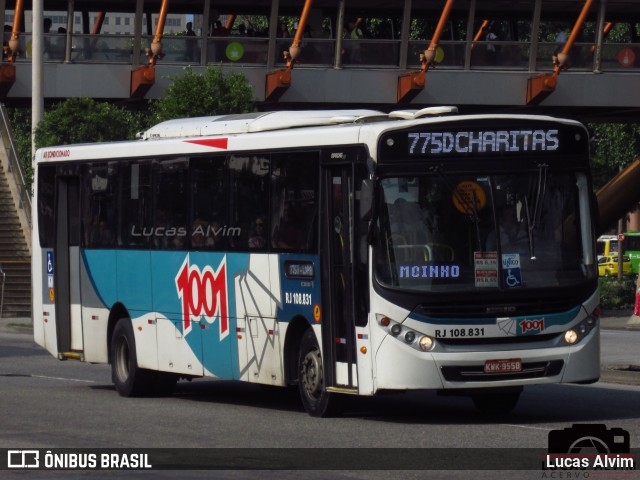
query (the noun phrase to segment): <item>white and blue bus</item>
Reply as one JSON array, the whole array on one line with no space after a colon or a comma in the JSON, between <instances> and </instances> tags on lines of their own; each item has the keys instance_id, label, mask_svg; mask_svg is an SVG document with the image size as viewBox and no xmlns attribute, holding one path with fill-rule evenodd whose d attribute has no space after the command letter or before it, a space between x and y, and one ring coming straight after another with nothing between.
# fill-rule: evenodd
<instances>
[{"instance_id":1,"label":"white and blue bus","mask_svg":"<svg viewBox=\"0 0 640 480\"><path fill-rule=\"evenodd\" d=\"M337 414L345 394L365 395L422 389L470 396L482 412L510 412L526 385L595 382L599 377L599 304L593 219L595 205L591 187L588 130L575 121L528 115L459 115L453 106L386 113L369 110L345 110L254 113L167 121L149 129L136 141L41 148L36 155L33 260L34 335L36 342L58 358L111 365L114 387L123 396L170 394L179 379L210 377L278 386L298 385L304 407L313 416Z\"/></svg>"}]
</instances>

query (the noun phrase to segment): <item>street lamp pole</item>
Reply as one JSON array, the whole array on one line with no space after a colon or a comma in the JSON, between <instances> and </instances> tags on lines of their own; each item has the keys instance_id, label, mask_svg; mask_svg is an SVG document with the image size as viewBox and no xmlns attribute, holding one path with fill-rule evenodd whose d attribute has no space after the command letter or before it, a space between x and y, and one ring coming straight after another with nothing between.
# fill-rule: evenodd
<instances>
[{"instance_id":1,"label":"street lamp pole","mask_svg":"<svg viewBox=\"0 0 640 480\"><path fill-rule=\"evenodd\" d=\"M32 163L35 153L35 131L44 114L43 58L44 57L43 40L43 0L33 0L32 7Z\"/></svg>"}]
</instances>

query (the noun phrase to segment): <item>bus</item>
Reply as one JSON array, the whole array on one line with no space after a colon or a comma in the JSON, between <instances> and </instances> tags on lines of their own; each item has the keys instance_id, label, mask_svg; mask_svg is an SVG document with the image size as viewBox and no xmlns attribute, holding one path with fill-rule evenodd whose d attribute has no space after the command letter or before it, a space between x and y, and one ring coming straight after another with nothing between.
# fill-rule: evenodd
<instances>
[{"instance_id":1,"label":"bus","mask_svg":"<svg viewBox=\"0 0 640 480\"><path fill-rule=\"evenodd\" d=\"M578 122L545 116L459 114L454 106L387 112L370 110L275 111L165 121L151 128L134 141L48 147L36 152L33 246L34 340L57 358L111 365L114 387L121 396L170 395L179 380L199 378L229 379L279 387L297 386L304 409L313 416L338 415L347 395L373 396L381 393L425 390L470 397L480 412L503 413L514 409L525 385L596 382L599 377L599 308L588 131Z\"/></svg>"},{"instance_id":2,"label":"bus","mask_svg":"<svg viewBox=\"0 0 640 480\"><path fill-rule=\"evenodd\" d=\"M618 240L616 235L602 235L597 238L596 246L597 252L597 256L599 259L605 256L610 256L618 253Z\"/></svg>"},{"instance_id":3,"label":"bus","mask_svg":"<svg viewBox=\"0 0 640 480\"><path fill-rule=\"evenodd\" d=\"M624 238L622 244L623 254L629 257L632 265L632 270L634 274L638 274L640 262L640 231L628 231L624 233ZM619 243L617 235L601 235L597 240L597 252L598 258L613 255L618 253Z\"/></svg>"},{"instance_id":4,"label":"bus","mask_svg":"<svg viewBox=\"0 0 640 480\"><path fill-rule=\"evenodd\" d=\"M625 255L629 256L632 264L633 273L638 274L640 270L640 231L628 231L624 233L624 239L622 244Z\"/></svg>"}]
</instances>

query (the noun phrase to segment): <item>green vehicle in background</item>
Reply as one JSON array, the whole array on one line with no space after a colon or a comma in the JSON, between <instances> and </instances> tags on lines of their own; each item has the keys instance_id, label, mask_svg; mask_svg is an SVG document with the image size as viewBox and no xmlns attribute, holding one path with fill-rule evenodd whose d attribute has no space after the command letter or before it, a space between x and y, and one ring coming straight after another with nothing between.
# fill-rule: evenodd
<instances>
[{"instance_id":1,"label":"green vehicle in background","mask_svg":"<svg viewBox=\"0 0 640 480\"><path fill-rule=\"evenodd\" d=\"M632 264L633 272L635 274L639 273L640 255L640 231L629 231L624 234L625 236L623 243L624 254L629 256Z\"/></svg>"}]
</instances>

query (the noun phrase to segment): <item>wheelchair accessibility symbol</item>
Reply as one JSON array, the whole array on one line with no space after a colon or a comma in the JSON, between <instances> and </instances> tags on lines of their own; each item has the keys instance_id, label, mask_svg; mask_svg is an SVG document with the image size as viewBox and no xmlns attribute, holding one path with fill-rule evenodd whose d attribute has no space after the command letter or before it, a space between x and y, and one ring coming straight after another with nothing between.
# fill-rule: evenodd
<instances>
[{"instance_id":1,"label":"wheelchair accessibility symbol","mask_svg":"<svg viewBox=\"0 0 640 480\"><path fill-rule=\"evenodd\" d=\"M502 254L502 273L504 284L507 288L513 288L521 286L522 281L521 278L521 271L519 254Z\"/></svg>"},{"instance_id":2,"label":"wheelchair accessibility symbol","mask_svg":"<svg viewBox=\"0 0 640 480\"><path fill-rule=\"evenodd\" d=\"M47 252L47 274L51 276L54 272L54 258L52 250L51 252Z\"/></svg>"},{"instance_id":3,"label":"wheelchair accessibility symbol","mask_svg":"<svg viewBox=\"0 0 640 480\"><path fill-rule=\"evenodd\" d=\"M520 271L518 268L516 271L517 275L513 273L511 269L508 269L505 278L505 284L510 288L519 286L521 282L520 277Z\"/></svg>"}]
</instances>

